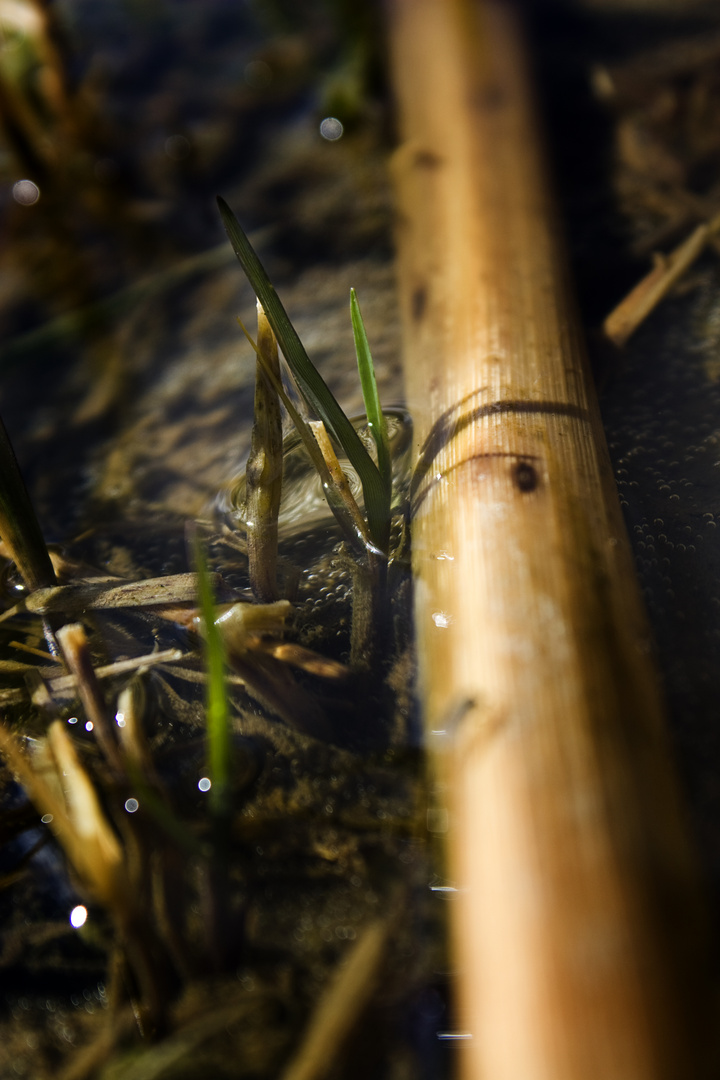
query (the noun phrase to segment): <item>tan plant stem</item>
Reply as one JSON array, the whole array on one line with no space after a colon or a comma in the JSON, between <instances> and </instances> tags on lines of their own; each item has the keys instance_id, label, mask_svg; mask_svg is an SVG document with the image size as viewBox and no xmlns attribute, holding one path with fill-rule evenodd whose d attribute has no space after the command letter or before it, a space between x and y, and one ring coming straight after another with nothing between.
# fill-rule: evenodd
<instances>
[{"instance_id":1,"label":"tan plant stem","mask_svg":"<svg viewBox=\"0 0 720 1080\"><path fill-rule=\"evenodd\" d=\"M92 664L89 643L82 624L67 624L58 630L56 636L66 663L76 682L77 689L88 721L92 723L96 739L106 760L118 776L123 775L124 767L101 687Z\"/></svg>"},{"instance_id":2,"label":"tan plant stem","mask_svg":"<svg viewBox=\"0 0 720 1080\"><path fill-rule=\"evenodd\" d=\"M257 361L254 407L254 420L251 439L251 449L246 469L248 551L250 580L253 593L258 601L266 603L278 600L277 571L278 522L282 485L283 453L282 422L279 397L268 376L268 368L279 381L280 371L277 342L259 301L257 305L258 327L257 349L265 362Z\"/></svg>"},{"instance_id":3,"label":"tan plant stem","mask_svg":"<svg viewBox=\"0 0 720 1080\"><path fill-rule=\"evenodd\" d=\"M377 982L393 921L388 917L370 924L341 963L319 1001L297 1052L282 1076L282 1080L321 1080L330 1073L343 1046L352 1032L353 1026L369 1003Z\"/></svg>"},{"instance_id":4,"label":"tan plant stem","mask_svg":"<svg viewBox=\"0 0 720 1080\"><path fill-rule=\"evenodd\" d=\"M651 1080L714 1075L706 1061L709 1001L702 908L670 762L649 642L595 400L567 284L516 20L506 0L390 0L391 53L402 143L394 164L397 189L399 270L407 392L416 427L417 461L412 501L413 551L421 694L443 813L430 815L436 829L446 829L447 874L458 891L451 908L458 1030L473 1037L461 1041L461 1074L471 1080Z\"/></svg>"},{"instance_id":5,"label":"tan plant stem","mask_svg":"<svg viewBox=\"0 0 720 1080\"><path fill-rule=\"evenodd\" d=\"M342 502L356 532L361 537L363 542L369 550L372 546L372 542L365 519L363 518L346 477L340 465L325 427L322 421L309 421L308 425L318 445L338 497Z\"/></svg>"},{"instance_id":6,"label":"tan plant stem","mask_svg":"<svg viewBox=\"0 0 720 1080\"><path fill-rule=\"evenodd\" d=\"M365 558L352 564L353 584L353 606L351 636L351 661L353 667L370 667L376 656L378 647L383 637L386 600L387 557L373 545L367 526L340 465L322 421L310 421L309 425L317 442L338 496L345 508L355 530L366 546Z\"/></svg>"},{"instance_id":7,"label":"tan plant stem","mask_svg":"<svg viewBox=\"0 0 720 1080\"><path fill-rule=\"evenodd\" d=\"M690 235L667 256L656 255L653 268L612 311L603 322L603 333L615 346L623 346L639 326L696 260L707 245L715 239L720 228L720 215L708 223L699 225Z\"/></svg>"}]
</instances>

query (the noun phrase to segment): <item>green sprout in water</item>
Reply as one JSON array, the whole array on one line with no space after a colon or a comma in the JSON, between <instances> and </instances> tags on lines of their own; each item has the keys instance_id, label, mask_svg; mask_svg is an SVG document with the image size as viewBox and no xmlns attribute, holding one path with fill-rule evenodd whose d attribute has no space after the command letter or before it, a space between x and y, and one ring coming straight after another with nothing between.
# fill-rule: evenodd
<instances>
[{"instance_id":1,"label":"green sprout in water","mask_svg":"<svg viewBox=\"0 0 720 1080\"><path fill-rule=\"evenodd\" d=\"M356 350L358 368L368 424L377 449L378 468L386 497L385 514L389 522L392 491L392 469L386 420L380 404L373 361L355 289L351 289L350 296L351 318Z\"/></svg>"},{"instance_id":2,"label":"green sprout in water","mask_svg":"<svg viewBox=\"0 0 720 1080\"><path fill-rule=\"evenodd\" d=\"M262 306L301 394L307 404L320 417L329 433L341 447L358 474L362 487L370 535L374 544L385 556L388 552L390 533L390 509L389 486L387 482L388 463L385 477L372 459L355 429L309 357L280 300L265 270L235 216L222 198L218 198L218 206L229 239L256 296ZM358 357L362 350L361 379L366 381L367 364L372 364L366 338L358 348ZM362 328L362 321L357 307L357 318L352 321ZM373 425L373 417L368 412L368 419ZM371 428L376 439L376 425Z\"/></svg>"},{"instance_id":3,"label":"green sprout in water","mask_svg":"<svg viewBox=\"0 0 720 1080\"><path fill-rule=\"evenodd\" d=\"M216 621L216 609L205 554L197 534L194 540L194 556L197 574L199 603L204 628L206 668L207 672L206 695L206 711L208 746L208 768L210 783L209 796L211 813L218 824L228 819L231 812L231 761L232 751L230 714L225 672L226 665L224 643Z\"/></svg>"}]
</instances>

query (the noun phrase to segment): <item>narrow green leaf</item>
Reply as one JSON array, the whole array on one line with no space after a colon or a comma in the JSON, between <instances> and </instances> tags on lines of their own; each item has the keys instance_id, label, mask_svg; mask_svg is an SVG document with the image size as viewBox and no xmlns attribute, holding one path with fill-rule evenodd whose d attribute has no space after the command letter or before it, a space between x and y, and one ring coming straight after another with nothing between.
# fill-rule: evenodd
<instances>
[{"instance_id":1,"label":"narrow green leaf","mask_svg":"<svg viewBox=\"0 0 720 1080\"><path fill-rule=\"evenodd\" d=\"M263 308L301 393L311 408L315 410L357 471L362 487L370 532L379 549L387 553L390 526L385 489L380 473L356 432L307 354L265 270L235 216L222 198L218 197L219 210L231 244L252 287Z\"/></svg>"},{"instance_id":2,"label":"narrow green leaf","mask_svg":"<svg viewBox=\"0 0 720 1080\"><path fill-rule=\"evenodd\" d=\"M380 404L373 362L359 304L354 289L350 289L351 316L360 380L368 423L377 448L379 471L387 493L388 502L387 511L389 516L392 484L392 469L386 420Z\"/></svg>"},{"instance_id":3,"label":"narrow green leaf","mask_svg":"<svg viewBox=\"0 0 720 1080\"><path fill-rule=\"evenodd\" d=\"M231 741L230 714L225 675L225 651L221 634L215 622L216 611L204 550L197 533L194 539L194 557L198 581L198 597L204 628L207 679L206 688L206 710L208 745L208 770L211 783L209 798L211 812L216 819L227 818L230 812L231 778Z\"/></svg>"}]
</instances>

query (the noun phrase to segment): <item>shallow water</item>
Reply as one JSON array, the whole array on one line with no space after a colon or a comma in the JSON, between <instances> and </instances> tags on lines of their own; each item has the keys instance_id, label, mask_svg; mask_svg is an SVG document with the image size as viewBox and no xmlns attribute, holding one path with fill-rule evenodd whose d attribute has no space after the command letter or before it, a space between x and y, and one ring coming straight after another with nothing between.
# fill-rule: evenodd
<instances>
[{"instance_id":1,"label":"shallow water","mask_svg":"<svg viewBox=\"0 0 720 1080\"><path fill-rule=\"evenodd\" d=\"M349 287L358 288L385 404L402 403L392 263L385 99L374 91L347 120L344 137L330 143L319 129L351 64L331 23L308 3L299 25L267 33L240 4L217 3L117 8L68 3L78 76L95 63L110 84L93 92L113 130L102 148L79 153L75 173L41 181L39 203L24 207L11 200L18 167L4 158L0 289L4 334L0 403L48 539L95 569L130 579L187 571L186 521L201 518L211 558L231 590L248 590L241 534L226 497L247 456L255 361L234 320L252 323L254 301L222 233L213 195L223 193L251 233L309 352L349 414L361 411L348 309ZM218 943L208 931L209 866L194 854L178 869L177 852L151 818L142 819L167 880L161 896L178 896L191 970L169 1016L168 1061L146 1058L147 1075L276 1076L291 1059L328 981L367 927L378 919L393 940L375 991L343 1053L343 1075L444 1076L452 1026L441 930L450 884L433 868L414 706L407 593L396 598L396 651L386 665L388 696L298 673L292 686L320 701L332 734L297 730L235 686L237 809L229 867L231 919L224 960L212 970ZM717 475L717 266L708 256L691 291L665 305L631 343L602 393L606 428L670 703L672 734L716 908L720 873L717 703L719 573L714 523L720 513ZM34 856L27 874L0 895L6 1004L0 1060L10 1076L54 1076L115 1017L118 1076L136 1075L143 1046L127 1007L134 994L108 967L109 920L92 902L84 930L71 929L68 914L85 896L49 844ZM678 32L678 24L572 14L562 6L535 27L538 65L584 319L590 330L645 267L627 254L629 227L614 202L611 163L612 118L590 97L588 68ZM203 840L211 828L198 781L204 769L202 663L196 655L179 666L159 667L146 676L147 732L157 773L178 817ZM301 536L288 526L283 555L300 566L297 624L304 644L348 661L348 563L336 535L301 502ZM144 612L93 616L97 662L194 642L186 628ZM14 787L6 791L6 809L17 816L2 854L3 873L13 871L44 832ZM12 625L12 636L44 647L38 619ZM92 765L94 742L81 717L71 728ZM181 1066L168 1064L184 1030L192 1032ZM143 794L117 793L121 824L125 802ZM6 689L22 689L23 681L2 676ZM29 729L36 739L44 727L35 716ZM63 702L64 723L78 706ZM157 893L146 902L156 920Z\"/></svg>"},{"instance_id":2,"label":"shallow water","mask_svg":"<svg viewBox=\"0 0 720 1080\"><path fill-rule=\"evenodd\" d=\"M435 1033L447 1025L442 934L444 900L428 886L438 880L423 820L423 773L414 700L407 569L397 561L390 574L389 621L379 679L339 670L317 675L317 658L345 666L349 660L353 563L321 502L311 510L303 494L299 525L281 548L295 604L281 646L313 651L287 660L256 650L232 658L233 813L220 862L205 777L203 664L192 627L148 609L86 614L95 664L177 647L183 660L103 682L105 700L117 725L123 688L137 696L148 758L140 777L112 780L73 694L56 695L61 722L72 737L125 851L131 891L126 970L112 958L118 913L107 915L50 843L22 862L54 825L40 824L16 787L6 784L3 871L20 875L0 896L6 1000L0 1068L14 1075L161 1075L274 1076L293 1058L327 987L371 931L385 943L362 981L344 992L352 1036L326 1051L352 1073L439 1075L447 1056ZM198 518L212 567L224 577L219 600L249 599L243 530L216 502L240 470L248 448L255 362L234 321L238 312L250 326L254 301L221 231L213 194L222 189L258 242L304 343L348 412L361 408L347 304L350 285L358 287L384 402L400 401L388 233L389 199L381 137L372 108L351 137L332 144L320 135L324 77L344 57L328 24L293 35L264 36L235 6L217 2L198 9L109 12L107 23L90 5L73 5L75 49L109 65L111 86L99 103L116 119L114 142L83 174L88 185L64 211L65 234L52 233L69 178L47 177L34 206L6 203L7 265L27 270L21 283L5 277L6 340L1 405L45 532L75 564L66 580L103 573L130 580L187 571L186 522ZM45 719L12 701L25 696L22 671L4 679L7 713L42 751ZM17 658L9 638L44 650L41 620L25 617L7 623L4 656ZM89 245L74 262L66 256L67 243L89 232ZM134 1008L147 1035L159 1024L166 1036L155 1044L141 1040ZM74 930L68 916L83 903L88 921ZM398 436L407 469L407 438L398 412ZM155 974L143 984L143 953ZM161 1007L142 1017L155 992ZM22 596L8 580L7 602ZM161 50L162 62L138 80ZM102 184L114 182L102 206Z\"/></svg>"}]
</instances>

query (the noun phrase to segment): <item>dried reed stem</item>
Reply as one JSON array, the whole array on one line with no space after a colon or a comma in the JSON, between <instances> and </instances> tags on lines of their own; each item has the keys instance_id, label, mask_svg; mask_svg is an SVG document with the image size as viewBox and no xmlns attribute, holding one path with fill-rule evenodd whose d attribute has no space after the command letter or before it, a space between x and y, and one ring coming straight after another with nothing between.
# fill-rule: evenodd
<instances>
[{"instance_id":1,"label":"dried reed stem","mask_svg":"<svg viewBox=\"0 0 720 1080\"><path fill-rule=\"evenodd\" d=\"M110 719L105 699L92 663L89 643L82 623L66 624L58 630L56 636L66 663L75 681L87 720L92 723L97 741L107 762L118 775L122 775L124 771L115 731Z\"/></svg>"},{"instance_id":2,"label":"dried reed stem","mask_svg":"<svg viewBox=\"0 0 720 1080\"><path fill-rule=\"evenodd\" d=\"M267 369L280 381L280 370L277 341L259 300L257 306L258 330L257 349L264 362L257 361L251 449L246 468L247 516L249 571L252 590L257 600L264 603L279 599L277 583L278 518L282 487L283 455L282 420L279 397L268 376Z\"/></svg>"},{"instance_id":3,"label":"dried reed stem","mask_svg":"<svg viewBox=\"0 0 720 1080\"><path fill-rule=\"evenodd\" d=\"M647 633L599 419L567 286L516 24L509 3L456 0L390 0L391 48L403 143L396 156L400 296L405 330L405 374L418 445L412 508L416 609L425 718L437 769L447 822L448 874L459 890L452 907L459 1029L473 1035L462 1043L464 1077L500 1080L647 1080L705 1076L707 984L702 973L704 941L696 883L669 759Z\"/></svg>"},{"instance_id":4,"label":"dried reed stem","mask_svg":"<svg viewBox=\"0 0 720 1080\"><path fill-rule=\"evenodd\" d=\"M654 267L631 291L604 320L603 330L607 338L617 346L623 346L638 327L693 264L709 242L715 238L720 228L720 215L708 223L699 225L690 235L667 256L656 255Z\"/></svg>"}]
</instances>

